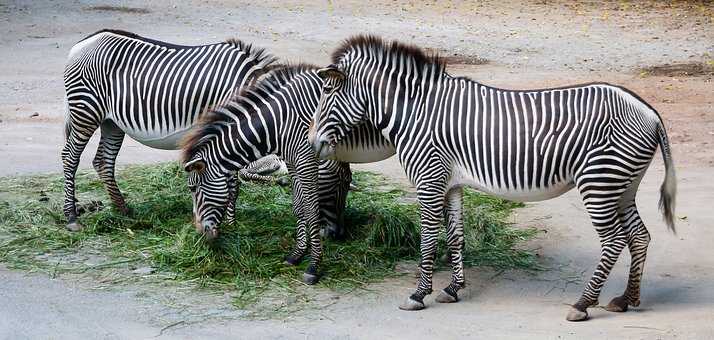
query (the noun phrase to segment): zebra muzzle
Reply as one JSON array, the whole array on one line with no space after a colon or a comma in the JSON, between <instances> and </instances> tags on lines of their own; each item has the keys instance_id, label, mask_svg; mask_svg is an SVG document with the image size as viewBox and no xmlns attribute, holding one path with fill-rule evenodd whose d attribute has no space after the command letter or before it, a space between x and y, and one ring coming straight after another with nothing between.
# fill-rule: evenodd
<instances>
[{"instance_id":1,"label":"zebra muzzle","mask_svg":"<svg viewBox=\"0 0 714 340\"><path fill-rule=\"evenodd\" d=\"M210 221L198 222L197 220L196 227L197 231L203 235L207 239L205 240L211 241L215 239L219 234L218 227L217 223Z\"/></svg>"},{"instance_id":2,"label":"zebra muzzle","mask_svg":"<svg viewBox=\"0 0 714 340\"><path fill-rule=\"evenodd\" d=\"M330 157L334 153L337 143L337 141L333 139L328 139L324 137L320 137L322 138L316 139L313 143L313 148L315 152L319 158L326 159Z\"/></svg>"}]
</instances>

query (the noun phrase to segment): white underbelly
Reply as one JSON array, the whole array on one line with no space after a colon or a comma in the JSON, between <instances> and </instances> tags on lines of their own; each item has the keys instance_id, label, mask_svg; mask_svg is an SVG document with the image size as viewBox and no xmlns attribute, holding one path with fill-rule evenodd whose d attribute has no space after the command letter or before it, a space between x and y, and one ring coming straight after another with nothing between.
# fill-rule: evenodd
<instances>
[{"instance_id":1,"label":"white underbelly","mask_svg":"<svg viewBox=\"0 0 714 340\"><path fill-rule=\"evenodd\" d=\"M501 198L513 201L524 202L542 201L557 197L563 194L571 189L575 186L572 180L568 178L543 188L524 188L520 189L501 187L496 187L489 185L483 181L476 178L464 169L459 167L454 170L449 183L449 187L466 186L471 187L485 193Z\"/></svg>"},{"instance_id":2,"label":"white underbelly","mask_svg":"<svg viewBox=\"0 0 714 340\"><path fill-rule=\"evenodd\" d=\"M337 147L334 153L330 159L350 163L368 163L377 162L388 158L392 156L396 153L396 149L390 146L377 149L369 149L353 148L349 149L341 147Z\"/></svg>"},{"instance_id":3,"label":"white underbelly","mask_svg":"<svg viewBox=\"0 0 714 340\"><path fill-rule=\"evenodd\" d=\"M125 133L138 142L147 146L158 149L171 150L175 150L180 148L180 140L189 132L190 128L184 128L169 132L163 131L139 131L131 129L117 122L115 122Z\"/></svg>"}]
</instances>

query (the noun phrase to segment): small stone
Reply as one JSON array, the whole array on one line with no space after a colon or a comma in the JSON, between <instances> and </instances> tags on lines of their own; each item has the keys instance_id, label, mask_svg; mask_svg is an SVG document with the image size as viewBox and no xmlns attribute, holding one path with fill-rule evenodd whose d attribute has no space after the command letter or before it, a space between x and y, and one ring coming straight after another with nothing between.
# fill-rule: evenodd
<instances>
[{"instance_id":1,"label":"small stone","mask_svg":"<svg viewBox=\"0 0 714 340\"><path fill-rule=\"evenodd\" d=\"M39 113L37 112L35 112L31 114L30 117L31 118L40 116L39 115Z\"/></svg>"},{"instance_id":2,"label":"small stone","mask_svg":"<svg viewBox=\"0 0 714 340\"><path fill-rule=\"evenodd\" d=\"M155 268L148 266L144 267L141 267L136 269L132 271L132 273L142 275L148 275L153 273L157 270Z\"/></svg>"}]
</instances>

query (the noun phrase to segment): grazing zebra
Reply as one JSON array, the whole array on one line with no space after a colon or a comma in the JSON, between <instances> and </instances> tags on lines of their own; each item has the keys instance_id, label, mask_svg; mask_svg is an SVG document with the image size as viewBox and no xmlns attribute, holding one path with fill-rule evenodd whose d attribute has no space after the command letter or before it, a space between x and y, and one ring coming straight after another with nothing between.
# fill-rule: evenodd
<instances>
[{"instance_id":1,"label":"grazing zebra","mask_svg":"<svg viewBox=\"0 0 714 340\"><path fill-rule=\"evenodd\" d=\"M659 145L664 159L666 174L661 190L660 206L668 227L674 232L673 214L676 186L673 162L663 122L656 111L635 94L624 88L603 83L597 83L541 90L509 90L490 87L462 77L450 77L438 57L427 56L422 50L396 42L389 44L374 36L357 36L346 41L332 56L333 64L319 71L324 81L321 105L315 114L310 138L316 151L324 158L331 155L336 144L358 125L366 122L378 127L386 138L395 145L398 157L408 177L416 187L421 210L421 274L417 290L399 307L406 310L424 309L423 298L432 292L432 274L439 227L445 211L447 219L447 239L453 271L452 282L436 297L436 302L456 302L458 290L464 286L462 251L464 247L462 212L462 187L469 186L502 198L519 201L537 201L556 197L573 188L577 188L601 241L601 258L581 297L568 313L567 319L573 321L587 319L587 308L597 303L600 290L623 248L628 245L632 257L628 285L623 295L613 299L606 309L613 311L625 311L628 306L639 306L641 276L650 237L636 208L635 197L639 184Z\"/></svg>"},{"instance_id":2,"label":"grazing zebra","mask_svg":"<svg viewBox=\"0 0 714 340\"><path fill-rule=\"evenodd\" d=\"M274 70L259 79L255 84L243 89L240 94L223 105L213 110L202 120L183 143L183 158L185 169L188 173L188 184L193 196L195 223L197 228L215 233L228 203L227 196L230 174L241 169L255 160L269 154L279 155L285 162L293 181L293 211L297 219L297 244L286 260L290 265L298 264L310 247L311 261L303 277L305 282L311 284L318 280L318 268L321 258L321 245L317 227L318 191L338 191L346 193L336 195L343 200L349 187L349 177L340 183L326 184L317 182L319 162L325 167L335 167L344 169L343 173L349 174L349 164L332 161L319 161L312 149L306 138L312 116L318 105L322 81L317 75L317 68L309 65L297 65ZM394 148L381 137L375 128L366 125L335 148L344 161L371 162L386 158L394 154ZM337 204L343 208L344 200Z\"/></svg>"},{"instance_id":3,"label":"grazing zebra","mask_svg":"<svg viewBox=\"0 0 714 340\"><path fill-rule=\"evenodd\" d=\"M180 46L145 38L132 33L114 30L102 30L83 39L72 48L64 75L67 105L65 128L66 140L62 153L65 179L65 199L64 210L70 230L78 230L74 178L81 154L89 139L97 128L101 126L101 139L93 164L116 207L125 214L128 210L114 177L115 161L126 133L147 146L163 149L177 149L179 140L205 110L226 100L238 88L248 83L265 71L275 59L262 50L235 40L205 46ZM269 158L249 166L238 174L242 179L267 181L273 178L264 176L281 165L277 158ZM338 214L326 207L326 215L333 216ZM232 220L233 210L231 204L228 220ZM232 186L238 189L238 179Z\"/></svg>"}]
</instances>

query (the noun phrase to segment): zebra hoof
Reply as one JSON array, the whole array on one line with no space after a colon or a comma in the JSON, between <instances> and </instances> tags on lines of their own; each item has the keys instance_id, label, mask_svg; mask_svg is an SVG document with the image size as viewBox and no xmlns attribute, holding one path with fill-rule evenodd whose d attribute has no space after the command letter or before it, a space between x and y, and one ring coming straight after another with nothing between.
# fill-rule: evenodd
<instances>
[{"instance_id":1,"label":"zebra hoof","mask_svg":"<svg viewBox=\"0 0 714 340\"><path fill-rule=\"evenodd\" d=\"M444 290L443 289L435 299L436 302L441 303L454 303L458 301L458 296L453 296Z\"/></svg>"},{"instance_id":2,"label":"zebra hoof","mask_svg":"<svg viewBox=\"0 0 714 340\"><path fill-rule=\"evenodd\" d=\"M566 320L569 321L575 322L576 321L584 321L588 319L588 315L587 311L581 311L574 307L571 307L566 317Z\"/></svg>"},{"instance_id":3,"label":"zebra hoof","mask_svg":"<svg viewBox=\"0 0 714 340\"><path fill-rule=\"evenodd\" d=\"M319 280L319 276L315 274L311 274L306 272L307 273L303 273L303 282L308 285L312 285L316 284Z\"/></svg>"},{"instance_id":4,"label":"zebra hoof","mask_svg":"<svg viewBox=\"0 0 714 340\"><path fill-rule=\"evenodd\" d=\"M75 221L76 222L71 222L66 225L66 229L70 231L75 232L79 231L83 229L83 226L79 223Z\"/></svg>"},{"instance_id":5,"label":"zebra hoof","mask_svg":"<svg viewBox=\"0 0 714 340\"><path fill-rule=\"evenodd\" d=\"M605 308L607 311L614 312L626 312L628 309L628 303L625 297L623 296L620 296L613 298Z\"/></svg>"},{"instance_id":6,"label":"zebra hoof","mask_svg":"<svg viewBox=\"0 0 714 340\"><path fill-rule=\"evenodd\" d=\"M410 297L408 297L399 307L399 309L407 311L416 311L421 310L425 308L425 306L423 302L414 300Z\"/></svg>"}]
</instances>

